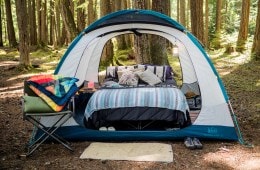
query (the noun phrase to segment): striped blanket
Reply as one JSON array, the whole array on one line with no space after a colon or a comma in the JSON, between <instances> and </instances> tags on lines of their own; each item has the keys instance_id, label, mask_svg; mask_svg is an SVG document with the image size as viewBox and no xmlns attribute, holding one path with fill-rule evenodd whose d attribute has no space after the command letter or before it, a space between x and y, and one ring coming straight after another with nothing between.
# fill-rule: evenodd
<instances>
[{"instance_id":1,"label":"striped blanket","mask_svg":"<svg viewBox=\"0 0 260 170\"><path fill-rule=\"evenodd\" d=\"M114 108L135 107L151 107L166 108L174 110L182 111L184 114L189 108L186 99L183 93L178 88L170 87L146 87L144 88L132 88L112 89L114 88L108 89L101 89L95 92L91 97L86 107L85 111L85 115L86 119L90 118L93 112L104 109Z\"/></svg>"}]
</instances>

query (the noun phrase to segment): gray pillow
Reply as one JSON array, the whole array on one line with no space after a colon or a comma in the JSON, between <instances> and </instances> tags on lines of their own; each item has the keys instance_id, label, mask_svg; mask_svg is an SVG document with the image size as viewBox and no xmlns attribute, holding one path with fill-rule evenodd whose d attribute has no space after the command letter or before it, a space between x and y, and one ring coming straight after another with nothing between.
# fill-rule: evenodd
<instances>
[{"instance_id":1,"label":"gray pillow","mask_svg":"<svg viewBox=\"0 0 260 170\"><path fill-rule=\"evenodd\" d=\"M142 80L150 85L153 85L151 86L158 84L162 82L154 73L149 70L151 69L148 69L143 72L138 72L137 74L141 80Z\"/></svg>"}]
</instances>

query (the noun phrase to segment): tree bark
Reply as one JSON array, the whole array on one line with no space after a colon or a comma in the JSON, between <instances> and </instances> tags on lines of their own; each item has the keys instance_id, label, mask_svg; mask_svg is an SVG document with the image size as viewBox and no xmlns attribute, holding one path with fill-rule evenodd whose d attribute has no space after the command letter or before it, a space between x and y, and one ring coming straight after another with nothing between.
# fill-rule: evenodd
<instances>
[{"instance_id":1,"label":"tree bark","mask_svg":"<svg viewBox=\"0 0 260 170\"><path fill-rule=\"evenodd\" d=\"M3 47L3 35L2 22L0 22L0 47ZM2 1L0 0L0 19L2 19Z\"/></svg>"},{"instance_id":2,"label":"tree bark","mask_svg":"<svg viewBox=\"0 0 260 170\"><path fill-rule=\"evenodd\" d=\"M204 36L205 42L204 41L205 45L204 43L206 49L207 48L209 47L209 42L208 38L209 28L208 30L209 26L209 11L208 0L205 0L205 28L204 26L205 30L204 33L205 31L205 38Z\"/></svg>"},{"instance_id":3,"label":"tree bark","mask_svg":"<svg viewBox=\"0 0 260 170\"><path fill-rule=\"evenodd\" d=\"M60 14L60 10L58 1L56 1L55 3L54 1L55 11L54 13L55 17L55 22L54 27L55 25L55 30L56 42L55 41L54 41L54 46L57 47L63 45L61 42L61 29ZM55 43L56 43L57 43L56 45Z\"/></svg>"},{"instance_id":4,"label":"tree bark","mask_svg":"<svg viewBox=\"0 0 260 170\"><path fill-rule=\"evenodd\" d=\"M155 35L151 35L150 46L150 53L152 61L153 64L160 65L168 64L167 53L167 42L165 38L160 36ZM167 1L169 0L153 0L152 3L152 9L159 12L167 15L168 14L167 7L168 3Z\"/></svg>"},{"instance_id":5,"label":"tree bark","mask_svg":"<svg viewBox=\"0 0 260 170\"><path fill-rule=\"evenodd\" d=\"M42 34L41 29L42 25L41 27L42 23L41 18L41 9L42 5L41 4L41 0L36 0L37 2L36 6L37 12L37 24L38 22L37 28L38 34L37 38L38 44L41 44L42 40Z\"/></svg>"},{"instance_id":6,"label":"tree bark","mask_svg":"<svg viewBox=\"0 0 260 170\"><path fill-rule=\"evenodd\" d=\"M134 54L136 61L137 64L142 64L151 63L152 59L151 60L150 50L149 35L145 34L144 34L140 36L136 35L134 35ZM135 0L137 1L133 1L133 7L137 9L147 9L147 5L146 0Z\"/></svg>"},{"instance_id":7,"label":"tree bark","mask_svg":"<svg viewBox=\"0 0 260 170\"><path fill-rule=\"evenodd\" d=\"M243 52L245 50L245 46L248 36L249 17L250 7L250 0L243 0L242 3L242 7L240 24L239 33L237 41L236 51L241 52Z\"/></svg>"},{"instance_id":8,"label":"tree bark","mask_svg":"<svg viewBox=\"0 0 260 170\"><path fill-rule=\"evenodd\" d=\"M84 1L86 0L79 0L77 3L78 8L77 9L77 27L79 31L80 29L80 31L84 29L86 26L86 19L85 21L86 16L86 12L85 8L79 6L87 2Z\"/></svg>"},{"instance_id":9,"label":"tree bark","mask_svg":"<svg viewBox=\"0 0 260 170\"><path fill-rule=\"evenodd\" d=\"M88 7L88 25L89 25L94 22L96 18L95 17L94 7L93 0L89 0Z\"/></svg>"},{"instance_id":10,"label":"tree bark","mask_svg":"<svg viewBox=\"0 0 260 170\"><path fill-rule=\"evenodd\" d=\"M27 12L27 6L26 0L17 0L15 1L16 5L16 8L17 20L19 32L19 44L20 60L19 65L26 68L30 67L31 63L30 65L29 50L29 46L28 27L28 23L27 21L28 17Z\"/></svg>"},{"instance_id":11,"label":"tree bark","mask_svg":"<svg viewBox=\"0 0 260 170\"><path fill-rule=\"evenodd\" d=\"M181 0L180 3L180 22L185 28L186 26L186 12L185 14L186 10L185 8L186 4L186 1L185 0Z\"/></svg>"},{"instance_id":12,"label":"tree bark","mask_svg":"<svg viewBox=\"0 0 260 170\"><path fill-rule=\"evenodd\" d=\"M41 7L41 38L42 38L40 43L42 46L46 46L48 42L46 41L48 41L47 37L48 39L48 34L47 19L47 2L48 1L44 0L43 1L41 5L42 9Z\"/></svg>"},{"instance_id":13,"label":"tree bark","mask_svg":"<svg viewBox=\"0 0 260 170\"><path fill-rule=\"evenodd\" d=\"M260 60L260 0L258 0L258 8L256 21L256 25L253 44L252 48L253 58L253 59L258 60Z\"/></svg>"},{"instance_id":14,"label":"tree bark","mask_svg":"<svg viewBox=\"0 0 260 170\"><path fill-rule=\"evenodd\" d=\"M203 44L204 40L204 31L203 14L203 0L192 0L190 1L191 15L191 25L192 33L197 37L199 41Z\"/></svg>"},{"instance_id":15,"label":"tree bark","mask_svg":"<svg viewBox=\"0 0 260 170\"><path fill-rule=\"evenodd\" d=\"M217 0L216 10L216 14L215 27L216 27L215 32L215 36L213 40L212 47L216 48L217 49L221 48L221 33L222 17L222 12L221 14L222 6L222 0Z\"/></svg>"},{"instance_id":16,"label":"tree bark","mask_svg":"<svg viewBox=\"0 0 260 170\"><path fill-rule=\"evenodd\" d=\"M10 0L5 0L6 15L7 25L8 38L9 42L9 46L12 47L16 47L17 45L17 41L16 41L14 28L12 16L11 5Z\"/></svg>"},{"instance_id":17,"label":"tree bark","mask_svg":"<svg viewBox=\"0 0 260 170\"><path fill-rule=\"evenodd\" d=\"M61 13L63 21L65 25L65 29L66 27L68 37L67 37L69 42L70 42L77 36L79 32L77 28L76 27L75 21L74 20L73 15L71 11L70 0L59 0L59 2L61 9Z\"/></svg>"},{"instance_id":18,"label":"tree bark","mask_svg":"<svg viewBox=\"0 0 260 170\"><path fill-rule=\"evenodd\" d=\"M104 47L102 54L101 59L102 64L106 66L111 65L109 64L113 63L113 55L114 57L113 48L113 44L111 40L109 40ZM100 0L100 17L104 16L110 13L111 11L111 2L108 0Z\"/></svg>"},{"instance_id":19,"label":"tree bark","mask_svg":"<svg viewBox=\"0 0 260 170\"><path fill-rule=\"evenodd\" d=\"M36 22L36 18L35 11L36 13L35 6L35 0L28 0L28 11L29 17L28 15L29 21L28 20L29 29L30 45L37 45L37 37Z\"/></svg>"},{"instance_id":20,"label":"tree bark","mask_svg":"<svg viewBox=\"0 0 260 170\"><path fill-rule=\"evenodd\" d=\"M55 10L54 6L54 2L51 0L49 1L50 7L48 8L50 8L49 12L50 10L49 23L50 27L49 32L50 30L49 35L49 43L50 45L54 45L55 35L54 37L55 28L54 24L55 26L55 21L54 10Z\"/></svg>"}]
</instances>

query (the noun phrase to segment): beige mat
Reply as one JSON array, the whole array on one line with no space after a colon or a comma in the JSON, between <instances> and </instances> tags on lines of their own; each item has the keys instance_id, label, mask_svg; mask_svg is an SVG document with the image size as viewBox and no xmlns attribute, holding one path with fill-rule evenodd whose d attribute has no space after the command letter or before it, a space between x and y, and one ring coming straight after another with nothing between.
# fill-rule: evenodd
<instances>
[{"instance_id":1,"label":"beige mat","mask_svg":"<svg viewBox=\"0 0 260 170\"><path fill-rule=\"evenodd\" d=\"M172 146L168 144L156 143L106 143L94 142L89 145L84 151L80 157L82 159L90 159L111 160L119 160L140 161L146 161L167 162L173 162L173 157Z\"/></svg>"}]
</instances>

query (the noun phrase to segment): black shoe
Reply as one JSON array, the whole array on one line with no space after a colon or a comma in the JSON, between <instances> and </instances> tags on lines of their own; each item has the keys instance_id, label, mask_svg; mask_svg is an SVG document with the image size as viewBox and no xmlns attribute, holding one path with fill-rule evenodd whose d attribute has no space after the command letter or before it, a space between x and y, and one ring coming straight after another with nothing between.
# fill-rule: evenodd
<instances>
[{"instance_id":1,"label":"black shoe","mask_svg":"<svg viewBox=\"0 0 260 170\"><path fill-rule=\"evenodd\" d=\"M190 149L195 149L195 146L193 142L192 138L188 137L186 139L185 137L184 144L185 146Z\"/></svg>"},{"instance_id":2,"label":"black shoe","mask_svg":"<svg viewBox=\"0 0 260 170\"><path fill-rule=\"evenodd\" d=\"M196 149L202 149L203 147L203 146L199 140L198 138L193 138L193 140L192 140L194 145Z\"/></svg>"}]
</instances>

